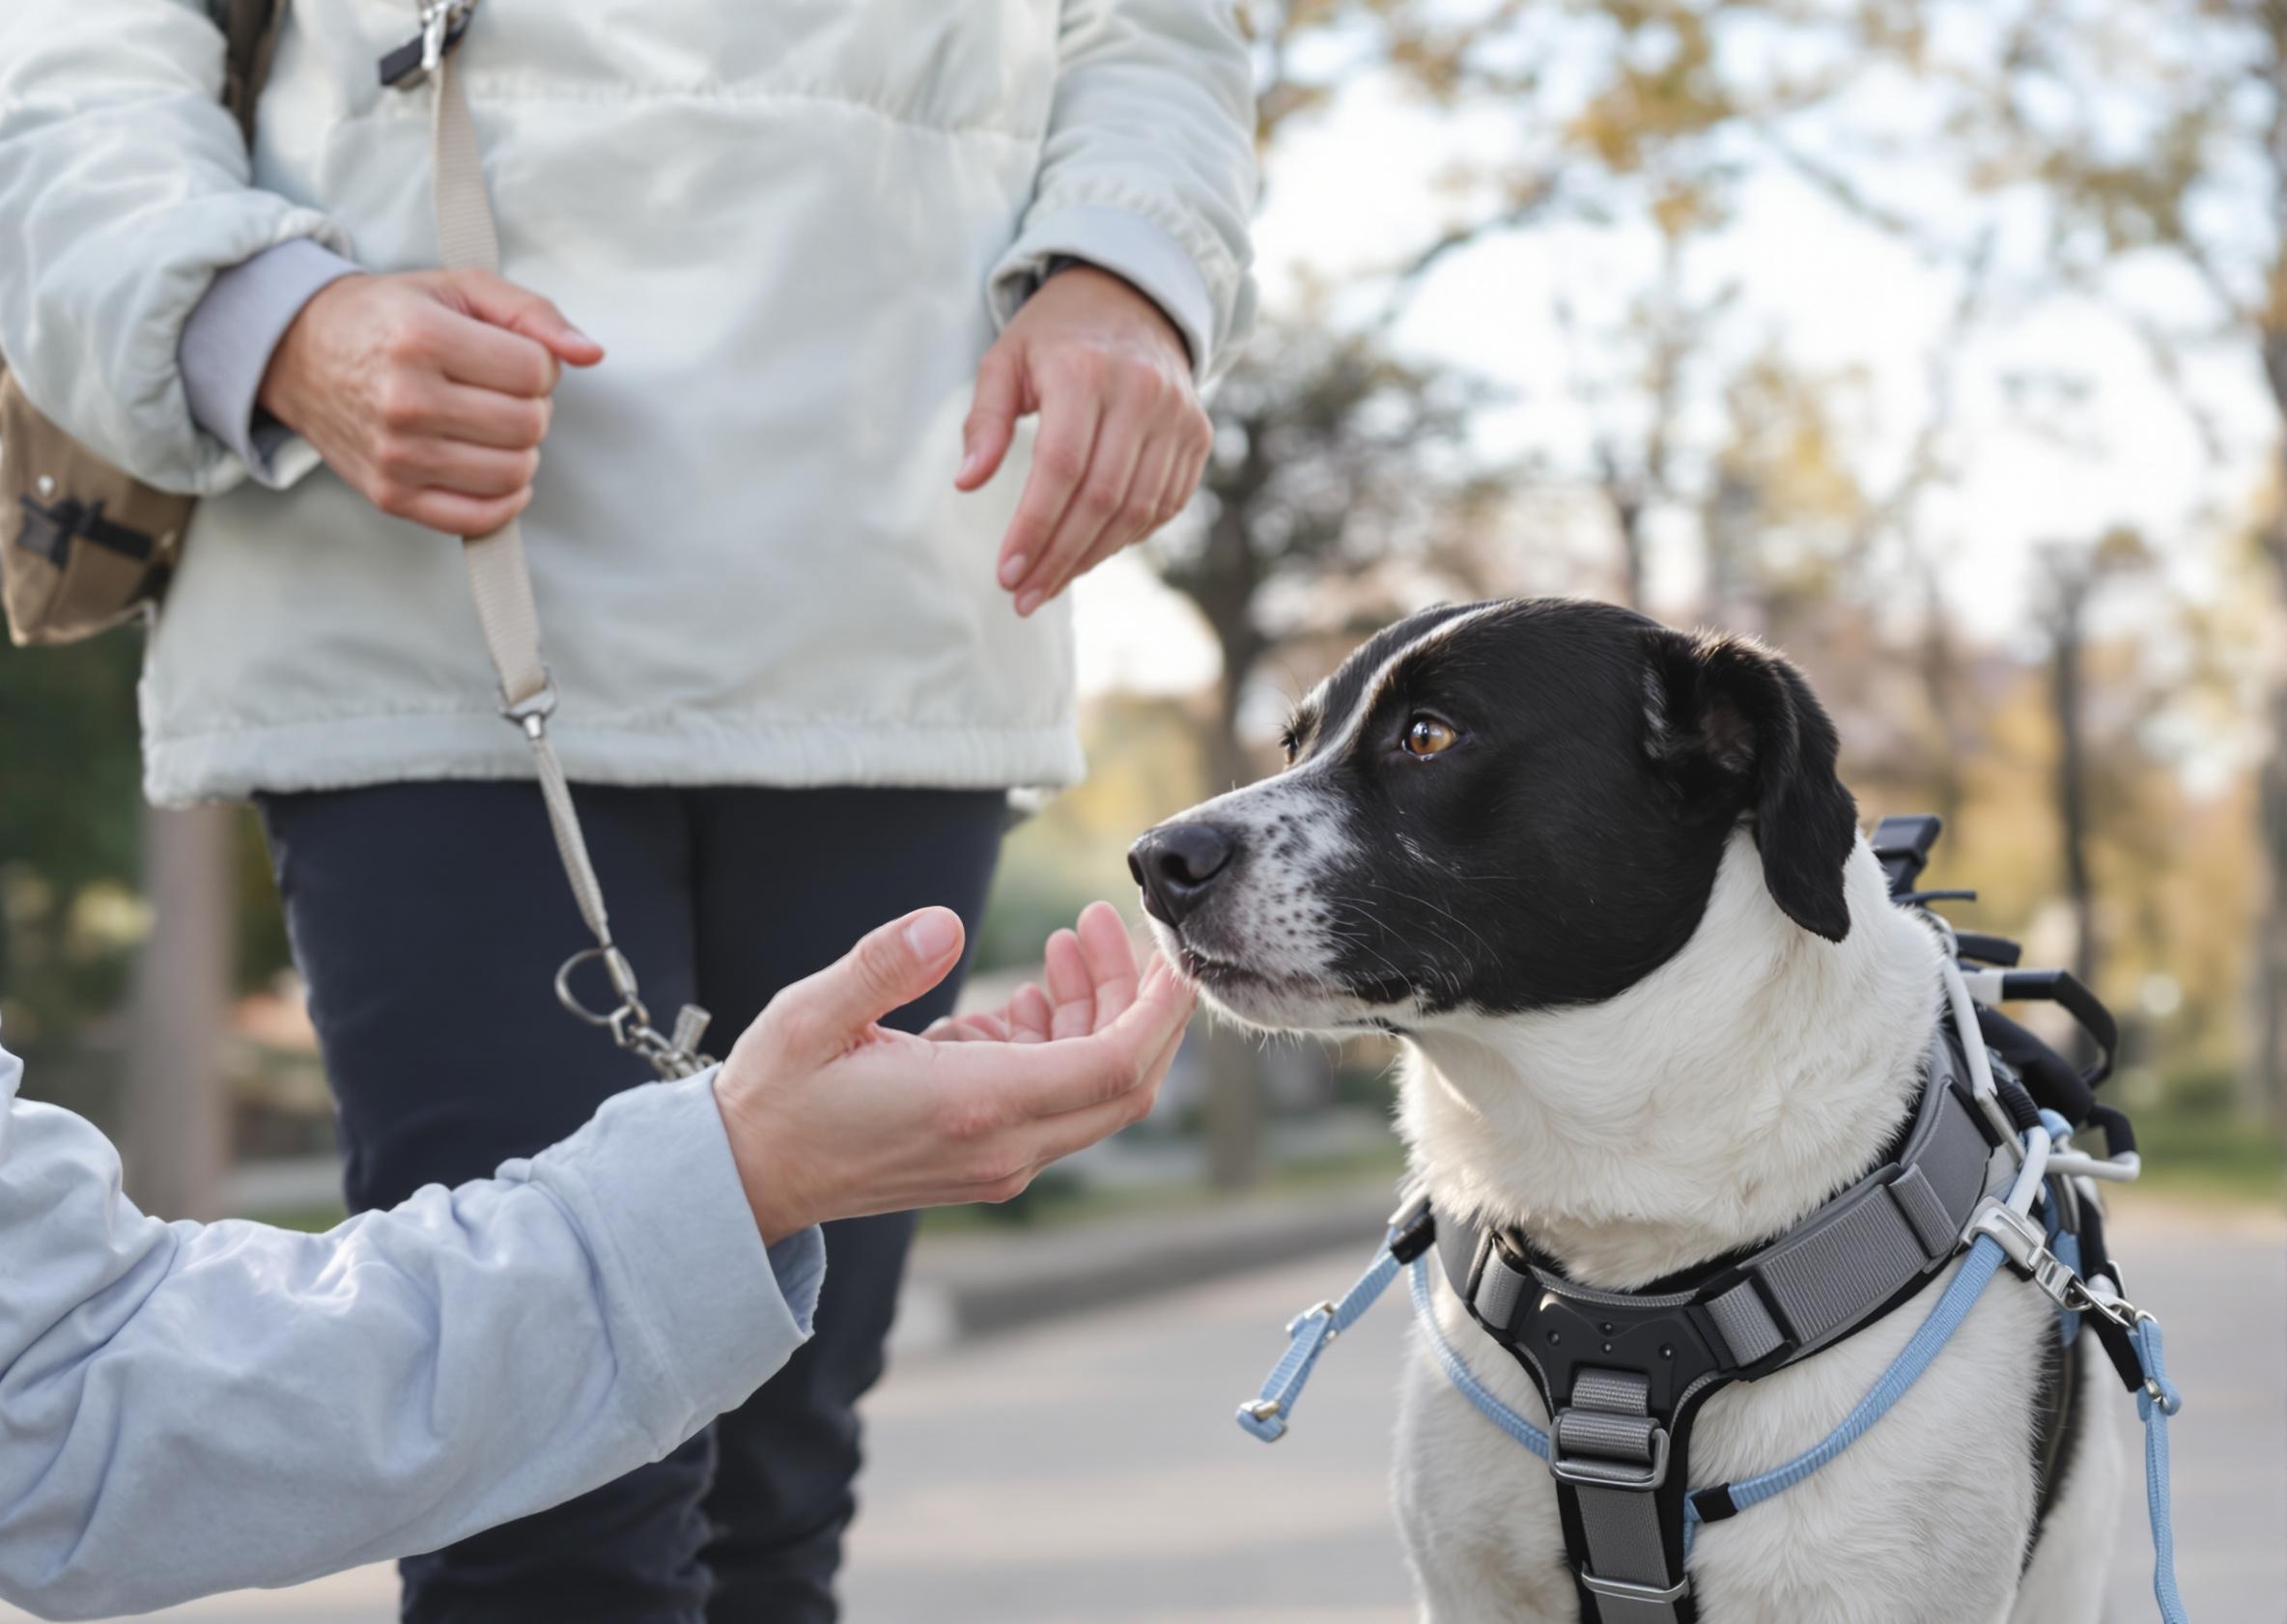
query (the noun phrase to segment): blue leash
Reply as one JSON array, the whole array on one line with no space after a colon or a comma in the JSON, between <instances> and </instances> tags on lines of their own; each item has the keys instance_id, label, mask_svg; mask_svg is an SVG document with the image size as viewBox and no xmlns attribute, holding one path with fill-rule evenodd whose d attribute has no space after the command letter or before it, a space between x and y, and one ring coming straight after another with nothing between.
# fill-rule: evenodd
<instances>
[{"instance_id":1,"label":"blue leash","mask_svg":"<svg viewBox=\"0 0 2287 1624\"><path fill-rule=\"evenodd\" d=\"M2155 1553L2154 1592L2164 1624L2187 1624L2188 1617L2175 1576L2167 1422L2182 1407L2181 1395L2165 1372L2160 1327L2150 1315L2139 1314L2132 1338L2147 1384L2136 1399L2140 1418L2144 1421L2148 1508Z\"/></svg>"},{"instance_id":2,"label":"blue leash","mask_svg":"<svg viewBox=\"0 0 2287 1624\"><path fill-rule=\"evenodd\" d=\"M1237 1422L1252 1435L1264 1442L1275 1442L1285 1434L1292 1406L1299 1397L1326 1345L1353 1324L1379 1299L1401 1266L1391 1247L1397 1237L1394 1230L1373 1263L1339 1302L1321 1302L1288 1324L1289 1348L1266 1380L1256 1400L1239 1407Z\"/></svg>"},{"instance_id":3,"label":"blue leash","mask_svg":"<svg viewBox=\"0 0 2287 1624\"><path fill-rule=\"evenodd\" d=\"M1699 1490L1684 1499L1685 1553L1700 1523L1699 1495L1727 1492L1734 1507L1740 1511L1798 1484L1827 1464L1878 1421L1915 1383L1953 1337L2006 1258L2000 1244L1990 1234L1980 1234L1961 1268L1922 1325L1871 1389L1825 1440L1783 1466L1714 1491ZM1262 1386L1258 1399L1240 1407L1237 1418L1244 1430L1267 1442L1285 1436L1292 1410L1327 1344L1361 1318L1384 1293L1401 1267L1390 1245L1398 1238L1395 1230L1372 1264L1339 1302L1321 1303L1289 1324L1289 1347ZM2163 1624L2188 1624L2175 1577L2166 1422L2182 1406L2181 1395L2165 1374L2160 1326L2150 1315L2137 1312L2132 1338L2147 1384L2136 1402L2146 1428L2147 1495L2155 1550L2154 1591ZM1448 1381L1485 1418L1544 1462L1550 1454L1548 1434L1503 1402L1472 1371L1436 1324L1427 1255L1411 1263L1411 1296L1419 1325Z\"/></svg>"}]
</instances>

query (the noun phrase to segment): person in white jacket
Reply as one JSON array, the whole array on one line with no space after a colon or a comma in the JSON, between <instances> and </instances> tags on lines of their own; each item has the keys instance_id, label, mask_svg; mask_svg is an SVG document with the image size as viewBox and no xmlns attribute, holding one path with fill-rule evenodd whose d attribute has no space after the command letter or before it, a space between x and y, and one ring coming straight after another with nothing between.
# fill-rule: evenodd
<instances>
[{"instance_id":1,"label":"person in white jacket","mask_svg":"<svg viewBox=\"0 0 2287 1624\"><path fill-rule=\"evenodd\" d=\"M838 964L781 994L715 1072L619 1094L566 1141L457 1189L424 1188L393 1210L365 1214L322 1236L238 1222L163 1224L122 1195L116 1153L84 1119L18 1097L21 1064L0 1050L0 1598L53 1618L145 1610L219 1589L290 1583L354 1563L421 1551L562 1499L668 1452L768 1379L807 1337L824 1266L818 1220L922 1203L1005 1198L1041 1165L1143 1115L1180 1038L1192 994L1160 965L1140 978L1118 917L1099 904L1051 945L1052 986L917 1039L873 1023L951 970L962 943L957 917L934 908L876 929Z\"/></svg>"},{"instance_id":2,"label":"person in white jacket","mask_svg":"<svg viewBox=\"0 0 2287 1624\"><path fill-rule=\"evenodd\" d=\"M1250 325L1247 227L1254 192L1250 58L1225 0L872 0L777 5L685 0L608 6L482 0L457 49L501 237L501 275L441 274L429 204L429 86L388 88L376 64L419 30L418 0L300 0L288 11L249 150L218 103L222 51L204 0L7 0L0 26L0 351L35 405L99 453L202 502L149 645L141 697L148 793L161 803L253 796L261 809L338 1108L353 1210L473 1177L563 1136L629 1079L612 1051L555 1009L547 976L580 940L519 735L501 722L454 539L519 512L560 706L551 723L625 948L655 1009L697 1001L735 1025L876 918L932 902L978 918L1012 791L1080 775L1065 585L1187 500L1211 441L1200 397ZM826 1621L859 1456L855 1402L876 1377L912 1222L895 1215L832 1225L815 1335L754 1400L620 1484L404 1566L409 1620ZM955 978L900 1019L922 1022L946 1009Z\"/></svg>"}]
</instances>

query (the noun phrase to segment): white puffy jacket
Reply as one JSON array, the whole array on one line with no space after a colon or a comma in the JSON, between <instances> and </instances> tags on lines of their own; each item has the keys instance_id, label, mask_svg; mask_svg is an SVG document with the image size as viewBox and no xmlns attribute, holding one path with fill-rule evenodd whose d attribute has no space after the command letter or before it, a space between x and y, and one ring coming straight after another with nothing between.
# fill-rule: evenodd
<instances>
[{"instance_id":1,"label":"white puffy jacket","mask_svg":"<svg viewBox=\"0 0 2287 1624\"><path fill-rule=\"evenodd\" d=\"M1254 188L1248 60L1224 0L658 0L617 4L484 0L462 54L511 279L547 294L609 351L602 367L565 376L525 530L550 659L564 699L554 732L572 776L602 782L1018 786L1076 778L1069 619L1058 608L1019 623L993 579L994 553L1030 464L1023 448L982 493L951 488L975 363L1050 255L1070 254L1126 275L1183 326L1203 378L1214 374L1250 320L1245 226ZM415 0L294 0L249 156L217 101L221 45L198 0L5 0L0 16L0 346L33 401L89 445L158 486L207 492L149 653L142 699L148 789L161 802L415 778L524 774L523 742L500 718L453 540L380 516L296 441L272 458L273 490L191 419L176 350L186 320L218 272L302 237L380 271L433 266L426 89L384 91L375 62L415 31Z\"/></svg>"}]
</instances>

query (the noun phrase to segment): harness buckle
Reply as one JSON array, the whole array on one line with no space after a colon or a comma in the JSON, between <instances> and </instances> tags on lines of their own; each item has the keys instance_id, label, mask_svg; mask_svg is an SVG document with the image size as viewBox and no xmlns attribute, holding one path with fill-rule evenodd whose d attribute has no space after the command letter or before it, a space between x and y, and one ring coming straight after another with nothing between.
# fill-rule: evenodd
<instances>
[{"instance_id":1,"label":"harness buckle","mask_svg":"<svg viewBox=\"0 0 2287 1624\"><path fill-rule=\"evenodd\" d=\"M1552 1476L1573 1485L1646 1492L1658 1490L1667 1480L1670 1452L1669 1433L1665 1427L1654 1425L1648 1436L1652 1458L1647 1466L1591 1457L1564 1456L1560 1444L1550 1450L1549 1465ZM1564 1418L1575 1413L1567 1407L1552 1417L1551 1440L1562 1440Z\"/></svg>"},{"instance_id":2,"label":"harness buckle","mask_svg":"<svg viewBox=\"0 0 2287 1624\"><path fill-rule=\"evenodd\" d=\"M1688 1574L1672 1586L1661 1588L1646 1584L1601 1579L1583 1570L1579 1576L1580 1583L1593 1594L1608 1599L1628 1601L1648 1605L1672 1605L1681 1601L1689 1591L1690 1582Z\"/></svg>"}]
</instances>

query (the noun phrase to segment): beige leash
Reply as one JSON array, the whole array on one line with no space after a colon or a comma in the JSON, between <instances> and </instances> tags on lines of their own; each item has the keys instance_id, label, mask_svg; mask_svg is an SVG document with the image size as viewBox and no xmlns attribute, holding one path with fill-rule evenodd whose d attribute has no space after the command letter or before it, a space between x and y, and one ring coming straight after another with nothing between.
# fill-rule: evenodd
<instances>
[{"instance_id":1,"label":"beige leash","mask_svg":"<svg viewBox=\"0 0 2287 1624\"><path fill-rule=\"evenodd\" d=\"M502 696L502 714L526 737L560 858L579 910L597 944L568 959L554 977L557 998L576 1017L607 1029L618 1046L644 1058L664 1079L686 1077L715 1063L697 1050L709 1014L695 1005L683 1005L669 1034L652 1027L633 967L613 941L604 894L592 864L562 766L546 728L558 697L542 654L540 625L519 523L513 520L489 536L465 538L463 550L472 597ZM498 235L481 166L474 123L458 69L457 46L477 0L430 0L421 7L422 37L382 61L383 81L405 89L435 78L432 140L435 207L441 264L445 268L500 271ZM585 1005L570 986L573 974L590 960L602 963L619 1002L607 1013Z\"/></svg>"}]
</instances>

